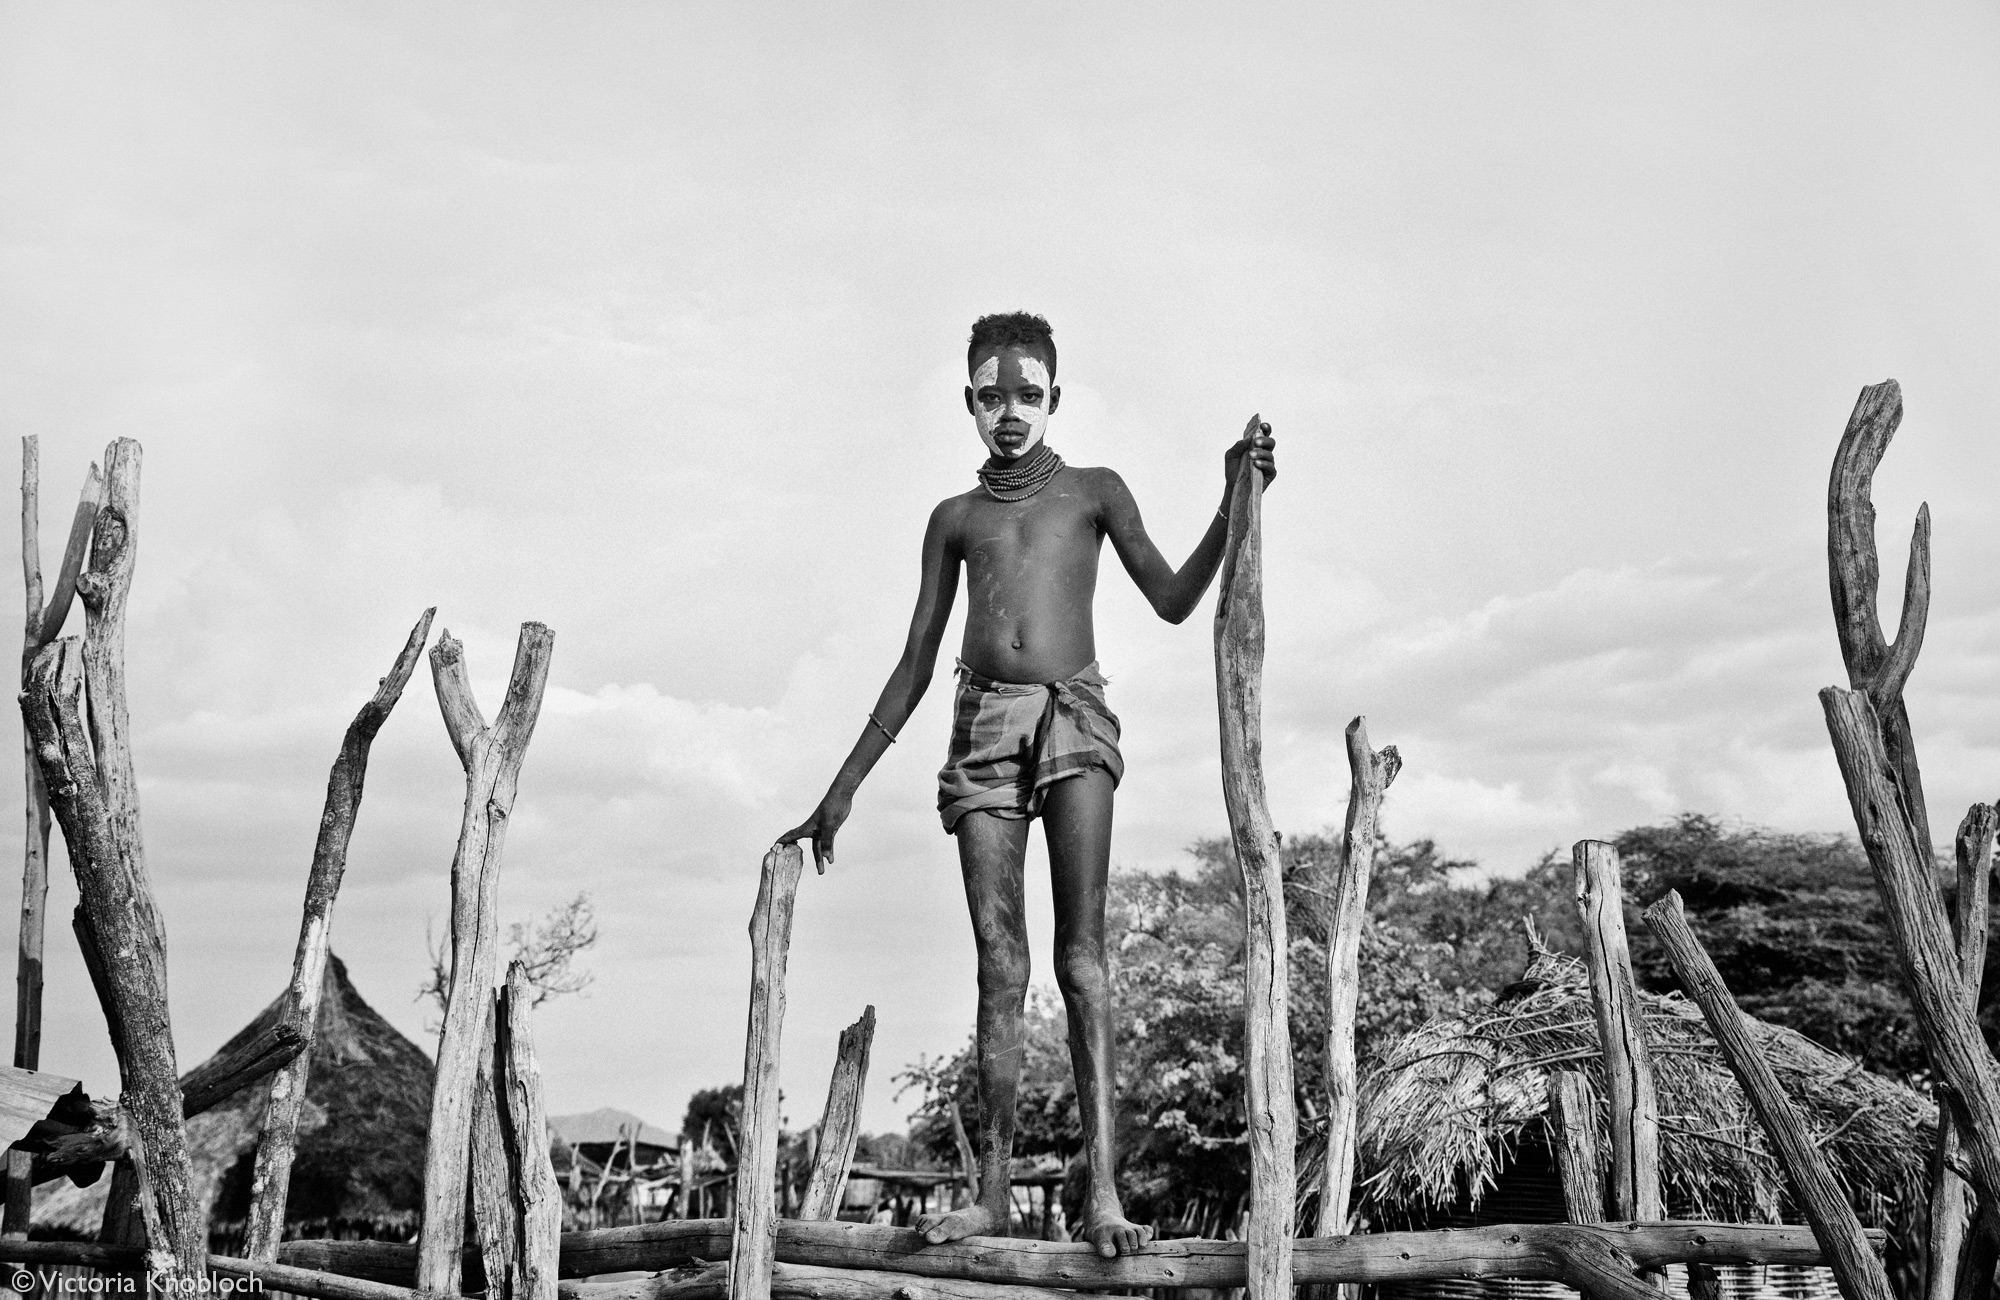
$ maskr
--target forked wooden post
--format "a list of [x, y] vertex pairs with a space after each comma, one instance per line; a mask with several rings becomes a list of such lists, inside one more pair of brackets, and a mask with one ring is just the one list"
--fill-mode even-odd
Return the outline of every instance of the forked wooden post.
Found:
[[420, 1290], [451, 1293], [459, 1291], [471, 1121], [479, 1054], [493, 994], [498, 937], [498, 882], [506, 829], [516, 795], [520, 770], [540, 710], [555, 636], [544, 624], [522, 624], [507, 692], [495, 722], [488, 728], [472, 693], [459, 643], [445, 632], [431, 652], [434, 685], [449, 736], [466, 772], [466, 791], [460, 836], [452, 867], [452, 964], [434, 1083], [426, 1160], [418, 1285]]
[[1603, 1163], [1597, 1136], [1594, 1101], [1588, 1079], [1580, 1070], [1559, 1070], [1551, 1078], [1548, 1118], [1568, 1222], [1582, 1224], [1601, 1222], [1605, 1219]]
[[785, 999], [785, 981], [796, 891], [804, 857], [797, 844], [774, 846], [763, 858], [759, 889], [750, 925], [752, 976], [745, 1050], [742, 1145], [739, 1152], [736, 1200], [728, 1277], [729, 1300], [770, 1300], [777, 1228], [775, 1189], [779, 1118], [778, 1072]]
[[1678, 892], [1671, 891], [1645, 911], [1645, 921], [1659, 939], [1683, 987], [1698, 1006], [1764, 1128], [1786, 1172], [1793, 1194], [1806, 1216], [1847, 1300], [1894, 1300], [1894, 1292], [1826, 1158], [1783, 1088], [1716, 968], [1687, 923]]
[[1364, 717], [1355, 717], [1344, 733], [1351, 780], [1341, 852], [1327, 905], [1326, 980], [1328, 1010], [1325, 1045], [1328, 1112], [1326, 1148], [1315, 1236], [1330, 1236], [1346, 1232], [1355, 1162], [1358, 1081], [1355, 1045], [1360, 935], [1365, 922], [1382, 798], [1402, 766], [1399, 753], [1393, 744], [1378, 752], [1371, 749]]
[[[1955, 836], [1957, 895], [1953, 920], [1963, 995], [1969, 1008], [1977, 1014], [1988, 939], [1990, 881], [1999, 816], [1994, 805], [1973, 804], [1963, 818]], [[1960, 1138], [1948, 1105], [1941, 1104], [1931, 1173], [1926, 1260], [1925, 1300], [1953, 1300], [1969, 1218], [1968, 1185], [1955, 1170], [1962, 1160]]]
[[362, 797], [368, 757], [373, 740], [403, 692], [423, 651], [435, 608], [425, 610], [377, 690], [351, 721], [330, 773], [323, 814], [306, 885], [302, 921], [289, 991], [290, 1019], [302, 1036], [302, 1050], [272, 1076], [255, 1156], [245, 1250], [251, 1261], [274, 1262], [282, 1236], [298, 1119], [303, 1107], [330, 943], [331, 914], [345, 868], [348, 847]]
[[861, 1018], [841, 1032], [825, 1110], [819, 1129], [818, 1151], [814, 1154], [810, 1178], [799, 1217], [808, 1220], [832, 1220], [837, 1213], [859, 1130], [859, 1116], [864, 1093], [872, 1040], [876, 1025], [875, 1007], [868, 1005]]
[[[26, 801], [26, 838], [17, 952], [17, 985], [14, 1066], [32, 1070], [39, 1068], [51, 812], [31, 741], [24, 728], [24, 774]], [[29, 435], [22, 439], [22, 557], [26, 607], [20, 684], [26, 688], [30, 665], [42, 648], [59, 633], [70, 611], [103, 489], [96, 465], [90, 466], [73, 520], [53, 595], [45, 602], [39, 538], [39, 457], [37, 436]], [[0, 1234], [26, 1235], [31, 1217], [33, 1160], [26, 1152], [10, 1151], [7, 1157], [7, 1184], [4, 1216], [0, 1216]]]
[[1852, 689], [1866, 693], [1880, 720], [1891, 778], [1903, 796], [1924, 861], [1932, 860], [1932, 843], [1923, 788], [1902, 690], [1915, 665], [1925, 633], [1930, 592], [1930, 521], [1927, 503], [1920, 505], [1913, 530], [1896, 639], [1892, 644], [1884, 638], [1877, 602], [1880, 573], [1871, 490], [1872, 477], [1901, 422], [1903, 407], [1899, 384], [1891, 379], [1862, 389], [1838, 447], [1830, 474], [1827, 500], [1829, 580], [1837, 637]]
[[1586, 960], [1601, 1040], [1607, 1093], [1611, 1152], [1610, 1207], [1614, 1220], [1656, 1220], [1665, 1218], [1659, 1170], [1658, 1100], [1623, 920], [1620, 863], [1613, 845], [1586, 839], [1573, 846], [1574, 892], [1585, 935]]
[[1250, 1219], [1247, 1228], [1248, 1300], [1290, 1300], [1296, 1192], [1295, 1152], [1296, 1118], [1289, 1023], [1288, 936], [1278, 838], [1268, 813], [1261, 749], [1261, 680], [1265, 641], [1261, 570], [1261, 502], [1263, 479], [1245, 457], [1232, 491], [1214, 628], [1223, 793], [1245, 889], [1245, 982], [1247, 1123], [1252, 1175]]

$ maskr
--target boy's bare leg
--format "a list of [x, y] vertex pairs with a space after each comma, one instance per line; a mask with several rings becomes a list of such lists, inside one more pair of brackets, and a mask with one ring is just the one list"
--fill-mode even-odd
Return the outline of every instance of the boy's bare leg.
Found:
[[1131, 1253], [1151, 1239], [1151, 1229], [1132, 1224], [1124, 1215], [1115, 1182], [1115, 1068], [1111, 994], [1105, 942], [1105, 915], [1114, 787], [1108, 772], [1095, 768], [1050, 786], [1042, 813], [1051, 863], [1055, 919], [1055, 969], [1068, 1013], [1070, 1046], [1090, 1178], [1082, 1222], [1076, 1236], [1091, 1242], [1103, 1257]]
[[1024, 1046], [1024, 1000], [1031, 970], [1023, 898], [1023, 869], [1029, 822], [976, 811], [962, 817], [955, 830], [977, 951], [979, 992], [975, 1039], [981, 1098], [977, 1142], [981, 1191], [977, 1204], [951, 1213], [920, 1216], [915, 1227], [932, 1244], [972, 1236], [1006, 1236], [1011, 1205], [1010, 1162], [1015, 1126], [1015, 1107]]

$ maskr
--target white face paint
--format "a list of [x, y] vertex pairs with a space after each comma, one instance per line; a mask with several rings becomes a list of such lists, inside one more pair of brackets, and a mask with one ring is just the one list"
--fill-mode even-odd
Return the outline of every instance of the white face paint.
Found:
[[[1038, 357], [1011, 351], [986, 357], [972, 376], [975, 418], [979, 436], [993, 456], [1003, 459], [1019, 459], [1042, 441], [1046, 428], [1052, 384], [1050, 375]], [[1004, 426], [1009, 433], [1025, 430], [1025, 438], [1004, 444], [997, 438]], [[1031, 387], [1039, 390], [1041, 396], [1034, 402], [1023, 400], [1023, 390]], [[998, 389], [997, 393], [985, 393], [989, 389]]]

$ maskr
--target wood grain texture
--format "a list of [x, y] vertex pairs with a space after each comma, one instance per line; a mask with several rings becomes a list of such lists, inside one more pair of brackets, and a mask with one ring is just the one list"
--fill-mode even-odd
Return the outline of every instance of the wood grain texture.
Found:
[[1327, 1108], [1326, 1150], [1314, 1236], [1335, 1235], [1347, 1231], [1354, 1171], [1357, 1124], [1358, 1072], [1355, 1044], [1359, 983], [1359, 946], [1364, 927], [1383, 796], [1400, 769], [1402, 759], [1394, 745], [1377, 752], [1371, 748], [1364, 717], [1356, 716], [1344, 733], [1350, 773], [1350, 792], [1339, 858], [1327, 900], [1326, 979], [1328, 1013], [1325, 1040]]
[[504, 1068], [501, 1093], [514, 1189], [519, 1201], [518, 1255], [515, 1264], [515, 1300], [554, 1300], [557, 1287], [563, 1207], [562, 1192], [553, 1167], [542, 1080], [528, 1017], [534, 997], [521, 962], [512, 962], [509, 967], [501, 1001], [500, 1040], [497, 1063]]
[[1622, 906], [1621, 866], [1613, 845], [1584, 839], [1573, 847], [1573, 879], [1577, 906], [1585, 934], [1586, 961], [1601, 1041], [1609, 1117], [1611, 1215], [1622, 1220], [1650, 1220], [1665, 1217], [1659, 1170], [1658, 1099], [1630, 957]]
[[[1963, 996], [1976, 1018], [1988, 940], [1990, 884], [1996, 833], [2000, 818], [1992, 804], [1972, 804], [1959, 826], [1954, 841], [1957, 888], [1953, 924]], [[1957, 1289], [1957, 1275], [1972, 1211], [1970, 1186], [1955, 1170], [1962, 1160], [1962, 1143], [1948, 1105], [1941, 1100], [1935, 1148], [1931, 1164], [1924, 1300], [1953, 1300]]]
[[1895, 1300], [1886, 1271], [1866, 1240], [1859, 1219], [1821, 1150], [1750, 1031], [1742, 1012], [1687, 922], [1678, 892], [1671, 891], [1645, 911], [1645, 920], [1661, 943], [1685, 992], [1696, 1003], [1764, 1129], [1790, 1183], [1794, 1201], [1805, 1214], [1847, 1300]]
[[477, 1070], [469, 1148], [470, 1195], [474, 1236], [479, 1245], [489, 1300], [514, 1300], [519, 1282], [519, 1214], [498, 1097], [504, 1065], [499, 1061], [496, 1028], [497, 1006], [491, 1002]]
[[1560, 1070], [1551, 1075], [1548, 1117], [1550, 1141], [1562, 1187], [1568, 1222], [1580, 1224], [1596, 1223], [1605, 1220], [1604, 1169], [1595, 1119], [1596, 1099], [1587, 1077], [1579, 1070]]
[[227, 1054], [212, 1058], [189, 1072], [180, 1080], [183, 1116], [187, 1119], [208, 1111], [246, 1087], [264, 1079], [298, 1058], [306, 1047], [306, 1035], [297, 1024], [281, 1020]]
[[758, 893], [750, 924], [752, 975], [746, 1036], [742, 1110], [743, 1140], [739, 1162], [728, 1284], [730, 1300], [769, 1300], [778, 1221], [776, 1202], [776, 1166], [780, 1119], [778, 1077], [786, 993], [785, 982], [796, 893], [804, 856], [797, 844], [774, 846], [763, 856]]
[[282, 1236], [299, 1118], [305, 1101], [330, 941], [331, 914], [345, 870], [348, 848], [360, 806], [371, 744], [402, 694], [421, 657], [435, 611], [426, 608], [376, 690], [350, 722], [330, 772], [321, 820], [306, 884], [300, 931], [289, 988], [289, 1020], [302, 1036], [303, 1049], [272, 1075], [254, 1160], [251, 1199], [246, 1227], [245, 1252], [252, 1261], [273, 1262]]
[[62, 826], [84, 913], [102, 965], [102, 992], [113, 1012], [111, 1031], [124, 1039], [118, 1052], [124, 1103], [132, 1121], [135, 1159], [143, 1157], [143, 1183], [151, 1194], [140, 1199], [151, 1248], [149, 1267], [154, 1275], [176, 1285], [196, 1277], [207, 1252], [203, 1226], [190, 1192], [191, 1173], [183, 1123], [183, 1098], [175, 1062], [164, 949], [141, 859], [121, 837], [136, 832], [136, 821], [120, 826], [85, 733], [81, 707], [88, 651], [72, 637], [48, 645], [35, 659], [21, 703], [53, 809]]
[[1852, 690], [1866, 691], [1879, 716], [1892, 774], [1913, 816], [1916, 833], [1926, 861], [1933, 857], [1925, 797], [1902, 691], [1916, 661], [1925, 633], [1930, 591], [1929, 516], [1927, 503], [1920, 506], [1914, 525], [1897, 634], [1893, 644], [1885, 639], [1878, 615], [1879, 565], [1871, 491], [1872, 478], [1904, 414], [1900, 387], [1893, 379], [1862, 389], [1832, 461], [1827, 500], [1829, 580], [1837, 636]]
[[1829, 732], [1861, 840], [1875, 877], [1913, 1014], [1935, 1070], [1951, 1090], [1954, 1121], [1963, 1139], [1974, 1186], [1984, 1202], [2000, 1205], [2000, 1086], [1993, 1075], [1993, 1060], [1964, 997], [1964, 985], [1931, 860], [1924, 855], [1885, 750], [1877, 714], [1864, 693], [1830, 687], [1819, 692]]
[[875, 1007], [868, 1005], [858, 1020], [842, 1031], [819, 1132], [819, 1141], [799, 1217], [808, 1220], [830, 1220], [836, 1216], [859, 1132], [859, 1121], [876, 1021]]
[[448, 734], [466, 772], [466, 790], [459, 838], [452, 866], [452, 962], [434, 1084], [426, 1155], [423, 1223], [420, 1235], [419, 1289], [443, 1292], [458, 1291], [473, 1097], [487, 1008], [493, 996], [498, 943], [498, 885], [506, 831], [525, 754], [537, 720], [551, 660], [554, 635], [545, 625], [523, 623], [505, 698], [493, 725], [486, 726], [471, 691], [459, 642], [444, 632], [430, 655], [436, 692]]
[[1246, 1286], [1249, 1300], [1291, 1300], [1293, 1232], [1296, 1209], [1296, 1116], [1289, 1023], [1288, 936], [1278, 839], [1268, 811], [1261, 748], [1261, 685], [1265, 638], [1261, 569], [1261, 475], [1247, 469], [1238, 474], [1231, 496], [1214, 631], [1223, 795], [1245, 892], [1246, 1114], [1252, 1185], [1246, 1237], [1251, 1264]]
[[[915, 1278], [907, 1274], [777, 1263], [773, 1266], [772, 1293], [778, 1300], [1072, 1300], [1076, 1293], [1015, 1285], [943, 1279]], [[707, 1300], [727, 1294], [727, 1267], [723, 1264], [698, 1264], [627, 1281], [597, 1283], [563, 1282], [559, 1291], [564, 1300]]]

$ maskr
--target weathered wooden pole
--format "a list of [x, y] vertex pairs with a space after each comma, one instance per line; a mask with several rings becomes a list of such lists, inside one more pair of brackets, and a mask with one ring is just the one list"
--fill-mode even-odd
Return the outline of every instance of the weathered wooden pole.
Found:
[[183, 1125], [183, 1098], [175, 1065], [164, 951], [158, 940], [157, 916], [145, 877], [134, 870], [137, 856], [124, 845], [81, 718], [85, 668], [77, 639], [64, 638], [45, 648], [34, 662], [21, 702], [54, 811], [62, 826], [83, 909], [102, 957], [105, 994], [114, 1011], [110, 1029], [121, 1039], [118, 1052], [124, 1105], [131, 1120], [135, 1157], [144, 1162], [140, 1208], [146, 1227], [149, 1271], [162, 1283], [179, 1289], [195, 1287], [207, 1255], [202, 1224], [190, 1193], [191, 1172]]
[[1360, 936], [1364, 927], [1382, 798], [1402, 766], [1399, 753], [1393, 744], [1378, 752], [1371, 749], [1364, 718], [1356, 716], [1345, 732], [1351, 783], [1340, 855], [1327, 904], [1326, 983], [1328, 1009], [1325, 1045], [1328, 1112], [1326, 1148], [1315, 1236], [1339, 1235], [1347, 1230], [1355, 1159], [1358, 1083], [1355, 1041], [1358, 998]]
[[758, 893], [750, 925], [752, 972], [745, 1050], [742, 1141], [738, 1151], [737, 1182], [728, 1282], [730, 1300], [770, 1300], [778, 1218], [774, 1198], [780, 1115], [778, 1079], [781, 1037], [786, 997], [785, 982], [796, 892], [804, 855], [796, 844], [773, 846], [763, 858]]
[[[1296, 1189], [1295, 1157], [1296, 1117], [1289, 1022], [1288, 936], [1278, 838], [1267, 808], [1261, 749], [1261, 681], [1265, 642], [1261, 565], [1261, 501], [1264, 479], [1245, 456], [1232, 490], [1214, 629], [1223, 794], [1245, 891], [1245, 981], [1247, 1124], [1252, 1174], [1248, 1244], [1248, 1300], [1290, 1300]], [[1257, 433], [1260, 418], [1252, 416], [1246, 436]]]
[[510, 963], [500, 1002], [496, 1063], [501, 1069], [500, 1108], [504, 1116], [512, 1181], [519, 1203], [518, 1255], [515, 1261], [515, 1300], [556, 1300], [562, 1215], [562, 1194], [552, 1165], [541, 1074], [535, 1054], [528, 1014], [534, 998], [524, 968], [518, 961]]
[[425, 610], [377, 690], [350, 723], [330, 773], [323, 813], [306, 885], [302, 920], [289, 991], [291, 1020], [302, 1036], [302, 1050], [272, 1076], [255, 1156], [245, 1250], [251, 1261], [274, 1262], [282, 1236], [298, 1119], [303, 1108], [330, 944], [331, 915], [345, 868], [348, 847], [361, 801], [371, 743], [398, 701], [422, 654], [435, 608]]
[[499, 1058], [497, 995], [490, 1003], [476, 1075], [469, 1149], [469, 1175], [474, 1234], [479, 1244], [488, 1300], [515, 1300], [518, 1282], [519, 1240], [519, 1211], [514, 1190], [507, 1140], [500, 1112], [505, 1066]]
[[1551, 1078], [1548, 1117], [1551, 1142], [1563, 1191], [1567, 1220], [1572, 1223], [1595, 1223], [1605, 1220], [1603, 1167], [1594, 1115], [1596, 1107], [1587, 1077], [1579, 1070], [1559, 1070]]
[[1925, 856], [1887, 752], [1875, 710], [1864, 693], [1829, 687], [1819, 692], [1831, 739], [1861, 840], [1874, 873], [1915, 1020], [1934, 1067], [1951, 1090], [1954, 1121], [1968, 1157], [1971, 1179], [1983, 1202], [2000, 1205], [2000, 1084], [1994, 1078], [1992, 1056], [1965, 1001], [1963, 980], [1930, 859]]
[[[17, 994], [13, 1064], [21, 1069], [39, 1069], [51, 813], [31, 740], [24, 727], [24, 778], [26, 790], [26, 838], [17, 952]], [[22, 558], [26, 606], [20, 683], [25, 689], [32, 660], [60, 631], [67, 618], [87, 549], [102, 489], [98, 468], [93, 464], [87, 473], [52, 598], [44, 602], [44, 579], [40, 562], [38, 437], [30, 434], [22, 439]], [[29, 1230], [32, 1200], [32, 1156], [11, 1150], [7, 1158], [7, 1181], [4, 1214], [0, 1214], [0, 1234], [19, 1237]]]
[[842, 1031], [809, 1179], [799, 1218], [811, 1220], [829, 1220], [836, 1217], [859, 1131], [859, 1118], [865, 1087], [871, 1044], [876, 1025], [875, 1007], [868, 1005], [862, 1017]]
[[1586, 941], [1586, 961], [1601, 1040], [1608, 1103], [1611, 1168], [1610, 1206], [1613, 1219], [1654, 1221], [1665, 1217], [1659, 1171], [1658, 1102], [1623, 917], [1619, 858], [1613, 845], [1584, 839], [1573, 848], [1574, 889]]
[[1761, 1122], [1788, 1177], [1795, 1198], [1809, 1222], [1847, 1300], [1895, 1300], [1885, 1269], [1873, 1252], [1856, 1215], [1822, 1151], [1775, 1074], [1723, 980], [1686, 921], [1679, 893], [1671, 891], [1645, 911], [1646, 922], [1660, 941], [1684, 989], [1699, 1009]]
[[[1972, 804], [1955, 835], [1956, 906], [1953, 918], [1963, 996], [1976, 1017], [1987, 948], [1990, 884], [1996, 833], [2000, 818], [1994, 805]], [[1941, 1104], [1931, 1171], [1926, 1259], [1925, 1300], [1953, 1300], [1970, 1215], [1969, 1186], [1954, 1168], [1962, 1161], [1960, 1139], [1948, 1104]]]
[[459, 1289], [471, 1122], [479, 1056], [494, 989], [498, 933], [498, 883], [506, 830], [516, 795], [520, 770], [540, 710], [555, 634], [541, 623], [523, 623], [505, 699], [494, 723], [489, 728], [472, 693], [459, 643], [446, 631], [430, 654], [435, 688], [448, 734], [466, 772], [466, 791], [460, 836], [452, 867], [452, 965], [433, 1091], [427, 1150], [418, 1285], [421, 1290], [454, 1293]]

